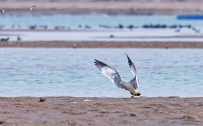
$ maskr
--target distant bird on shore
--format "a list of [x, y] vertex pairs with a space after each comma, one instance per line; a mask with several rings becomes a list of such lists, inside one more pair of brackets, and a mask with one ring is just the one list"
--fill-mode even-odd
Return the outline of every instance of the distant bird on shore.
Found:
[[3, 14], [8, 11], [10, 10], [3, 10], [5, 9], [1, 10], [2, 15]]
[[17, 36], [17, 41], [21, 41], [21, 40], [20, 36]]
[[110, 35], [109, 38], [114, 38], [114, 35]]
[[195, 27], [190, 28], [197, 33], [201, 32], [200, 31], [200, 30], [195, 28]]
[[37, 25], [31, 25], [29, 26], [30, 30], [35, 30], [37, 27]]
[[100, 61], [95, 59], [94, 64], [95, 62], [95, 64], [101, 72], [111, 80], [117, 87], [127, 90], [132, 94], [131, 98], [134, 98], [134, 96], [138, 96], [142, 95], [138, 92], [139, 84], [137, 74], [136, 68], [135, 67], [133, 63], [130, 58], [129, 58], [127, 54], [126, 54], [130, 68], [132, 73], [133, 73], [134, 77], [131, 81], [127, 82], [129, 81], [124, 81], [121, 77], [117, 70], [114, 68]]
[[1, 13], [5, 13], [5, 10], [1, 10]]
[[37, 6], [31, 6], [28, 10], [32, 11], [34, 7], [35, 8]]
[[174, 31], [176, 32], [180, 32], [180, 28], [179, 28]]
[[0, 40], [3, 41], [9, 41], [10, 38], [9, 37], [7, 38], [1, 38]]

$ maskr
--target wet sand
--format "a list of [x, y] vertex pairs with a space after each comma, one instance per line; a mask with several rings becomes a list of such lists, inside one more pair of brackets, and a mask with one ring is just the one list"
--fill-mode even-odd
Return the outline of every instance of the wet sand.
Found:
[[21, 126], [26, 125], [63, 125], [78, 126], [89, 125], [122, 126], [124, 125], [129, 126], [129, 125], [136, 126], [167, 126], [171, 125], [176, 126], [185, 125], [190, 126], [199, 125], [203, 125], [203, 98], [190, 98], [168, 97], [156, 97], [152, 98], [148, 97], [138, 97], [133, 99], [129, 98], [93, 98], [61, 97], [47, 97], [45, 102], [39, 102], [39, 98], [31, 97], [0, 97], [0, 124], [7, 125], [17, 125]]
[[[181, 1], [183, 0], [42, 0], [38, 1], [34, 0], [4, 0], [0, 1], [0, 8], [6, 10], [5, 13], [16, 14], [69, 14], [86, 14], [93, 13], [114, 14], [199, 14], [203, 13], [203, 5], [202, 7], [203, 1], [201, 0], [193, 0], [191, 3], [191, 0], [187, 0]], [[28, 11], [28, 8], [34, 5], [38, 7], [33, 10], [34, 11]]]
[[0, 47], [14, 47], [33, 48], [38, 47], [47, 48], [203, 48], [203, 42], [96, 42], [83, 42], [65, 41], [54, 41], [50, 42], [0, 42]]

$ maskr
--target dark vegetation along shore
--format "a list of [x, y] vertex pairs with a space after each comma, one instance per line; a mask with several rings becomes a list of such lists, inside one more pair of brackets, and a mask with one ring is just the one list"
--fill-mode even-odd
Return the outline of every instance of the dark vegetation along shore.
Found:
[[203, 48], [203, 42], [84, 42], [80, 42], [60, 41], [54, 41], [50, 42], [0, 42], [0, 47], [25, 47], [29, 48], [34, 47], [55, 48]]

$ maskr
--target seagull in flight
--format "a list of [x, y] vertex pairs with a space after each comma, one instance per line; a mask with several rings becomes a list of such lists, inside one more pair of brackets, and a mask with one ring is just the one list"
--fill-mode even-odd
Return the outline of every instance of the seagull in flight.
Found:
[[106, 76], [119, 88], [121, 88], [127, 90], [132, 94], [131, 98], [134, 98], [134, 96], [138, 96], [142, 95], [138, 92], [139, 84], [137, 74], [136, 68], [135, 67], [133, 63], [127, 54], [126, 54], [130, 68], [131, 71], [134, 76], [132, 80], [128, 81], [124, 81], [121, 77], [118, 71], [114, 68], [100, 61], [95, 59], [94, 64], [95, 62], [95, 64], [102, 73]]
[[34, 7], [35, 8], [37, 6], [31, 6], [28, 10], [32, 11]]

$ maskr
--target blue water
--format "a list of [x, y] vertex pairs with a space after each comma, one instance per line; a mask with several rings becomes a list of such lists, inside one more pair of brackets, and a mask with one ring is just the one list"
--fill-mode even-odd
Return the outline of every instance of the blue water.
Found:
[[[178, 20], [176, 15], [121, 15], [84, 14], [82, 15], [60, 14], [56, 14], [54, 15], [0, 15], [0, 26], [2, 30], [0, 34], [0, 38], [5, 38], [9, 37], [11, 39], [8, 41], [17, 41], [17, 36], [21, 36], [21, 41], [163, 41], [187, 41], [191, 42], [195, 41], [202, 42], [203, 38], [199, 36], [202, 36], [203, 26], [203, 22], [200, 20]], [[159, 29], [152, 28], [150, 29], [146, 28], [142, 28], [143, 25], [151, 25], [149, 24], [155, 25], [159, 24], [160, 25], [175, 26], [183, 25], [181, 26], [190, 25], [194, 28], [190, 28], [185, 27], [180, 29], [176, 28], [157, 28]], [[32, 26], [36, 26], [36, 29], [44, 29], [45, 24], [48, 30], [40, 32], [36, 30], [24, 31], [11, 31], [17, 29], [28, 29]], [[64, 32], [62, 32], [57, 30], [49, 32], [50, 29], [54, 29], [57, 27]], [[125, 28], [121, 29], [117, 29], [120, 23]], [[133, 30], [126, 27], [131, 25], [135, 26]], [[199, 37], [194, 38], [189, 36], [197, 36]], [[114, 36], [113, 38], [108, 37], [110, 36]], [[149, 37], [155, 37], [153, 38], [147, 38]], [[104, 28], [104, 26], [107, 27], [109, 28]], [[12, 30], [6, 31], [8, 29]]]
[[49, 26], [48, 28], [55, 26], [65, 26], [73, 28], [78, 28], [78, 25], [83, 25], [81, 26], [89, 25], [94, 28], [97, 28], [100, 24], [114, 26], [118, 26], [119, 24], [140, 26], [144, 24], [168, 24], [166, 25], [180, 24], [184, 25], [191, 24], [192, 26], [199, 27], [203, 27], [203, 22], [200, 20], [177, 20], [177, 16], [175, 15], [151, 15], [153, 16], [145, 15], [108, 15], [88, 14], [79, 15], [63, 14], [57, 14], [55, 15], [0, 15], [0, 25], [5, 25], [7, 29], [8, 28], [11, 28], [11, 25], [21, 25], [21, 28], [27, 28], [28, 25], [45, 25]]
[[64, 96], [87, 97], [130, 97], [130, 93], [125, 90], [119, 89], [106, 77], [100, 72], [94, 64], [94, 59], [100, 60], [117, 69], [125, 80], [131, 80], [133, 76], [129, 68], [125, 53], [127, 53], [137, 68], [139, 81], [140, 81], [140, 87], [139, 92], [144, 96], [152, 97], [153, 96], [173, 96], [190, 97], [203, 96], [203, 69], [203, 50], [199, 49], [72, 49], [64, 48], [65, 49], [52, 48], [0, 48], [0, 96]]

